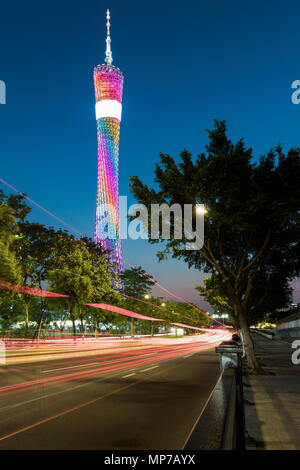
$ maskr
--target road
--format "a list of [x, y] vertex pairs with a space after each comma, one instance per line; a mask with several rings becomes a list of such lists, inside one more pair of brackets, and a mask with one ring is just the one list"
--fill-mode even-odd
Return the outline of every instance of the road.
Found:
[[137, 341], [112, 341], [105, 343], [87, 341], [63, 343], [56, 342], [47, 344], [19, 346], [10, 345], [7, 349], [6, 364], [0, 366], [0, 449], [64, 449], [155, 450], [182, 449], [192, 430], [219, 376], [219, 360], [214, 348], [221, 340], [228, 339], [229, 333], [220, 331], [181, 339], [153, 338]]

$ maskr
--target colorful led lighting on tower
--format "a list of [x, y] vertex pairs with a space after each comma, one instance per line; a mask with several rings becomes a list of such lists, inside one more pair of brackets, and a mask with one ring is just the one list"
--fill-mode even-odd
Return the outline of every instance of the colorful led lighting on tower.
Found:
[[122, 271], [123, 267], [120, 234], [119, 199], [119, 139], [122, 104], [123, 75], [121, 71], [112, 65], [111, 39], [110, 36], [110, 13], [107, 9], [107, 24], [106, 53], [105, 64], [96, 66], [94, 70], [94, 80], [96, 103], [97, 137], [98, 147], [98, 172], [95, 229], [95, 234], [94, 238], [96, 243], [101, 245], [105, 250], [109, 250], [112, 261], [116, 264], [118, 271]]

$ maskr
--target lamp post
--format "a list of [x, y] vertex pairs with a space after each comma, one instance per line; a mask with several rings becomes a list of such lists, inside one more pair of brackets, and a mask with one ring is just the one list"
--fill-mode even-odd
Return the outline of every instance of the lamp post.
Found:
[[222, 314], [221, 316], [223, 320], [223, 327], [224, 325], [224, 320], [225, 318], [228, 319], [228, 314]]

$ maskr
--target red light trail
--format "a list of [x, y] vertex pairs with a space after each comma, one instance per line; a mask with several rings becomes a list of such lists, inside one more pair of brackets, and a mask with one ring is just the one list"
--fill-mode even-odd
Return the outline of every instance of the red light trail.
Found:
[[125, 260], [122, 260], [127, 264], [132, 267], [131, 268], [135, 270], [151, 281], [161, 289], [173, 297], [190, 306], [198, 311], [203, 315], [207, 316], [210, 320], [212, 320], [221, 325], [224, 326], [222, 323], [210, 317], [207, 313], [195, 306], [191, 303], [171, 292], [149, 276], [142, 272], [142, 271], [135, 267]]
[[15, 192], [17, 193], [33, 204], [48, 215], [52, 217], [59, 222], [66, 226], [70, 229], [74, 231], [83, 237], [84, 235], [79, 231], [75, 228], [66, 223], [65, 221], [56, 216], [40, 205], [31, 199], [26, 195], [22, 193], [8, 183], [2, 179], [0, 177], [0, 181]]
[[[6, 281], [0, 280], [0, 289], [9, 290], [32, 295], [36, 296], [47, 297], [70, 297], [65, 295], [37, 289], [10, 283]], [[166, 320], [143, 315], [132, 311], [115, 306], [99, 303], [84, 303], [83, 305], [106, 310], [123, 315], [134, 318], [151, 321], [158, 321], [163, 322]], [[184, 315], [179, 314], [175, 312], [172, 312], [159, 306], [157, 307], [174, 314], [182, 316], [191, 320], [196, 321]], [[200, 329], [196, 327], [188, 325], [184, 325], [185, 328]], [[140, 300], [133, 297], [130, 298], [134, 299], [138, 301]], [[175, 325], [177, 323], [170, 323]], [[148, 304], [156, 306], [150, 303]], [[149, 302], [141, 301], [147, 303]]]
[[156, 321], [163, 321], [165, 320], [155, 318], [153, 317], [143, 315], [132, 311], [115, 306], [105, 304], [95, 303], [85, 303], [83, 304], [91, 307], [98, 308], [114, 312], [123, 315], [138, 319]]
[[18, 292], [21, 293], [28, 294], [41, 297], [70, 297], [66, 295], [65, 295], [34, 288], [31, 288], [27, 286], [22, 286], [5, 281], [1, 280], [0, 281], [0, 289]]
[[[219, 324], [223, 327], [228, 327], [215, 319], [210, 317], [207, 313], [195, 306], [191, 303], [173, 293], [164, 287], [156, 281], [155, 281], [149, 276], [144, 273], [137, 268], [130, 264], [130, 263], [123, 259], [123, 261], [145, 277], [152, 281], [156, 285], [161, 289], [173, 297], [190, 306], [198, 311], [203, 315], [207, 316], [210, 320], [215, 322]], [[24, 194], [19, 191], [7, 182], [0, 178], [0, 181], [8, 187], [17, 193], [21, 195], [27, 200], [52, 217], [61, 223], [82, 236], [85, 236], [79, 231], [65, 222], [65, 221], [56, 216], [40, 205], [34, 201]], [[140, 299], [135, 299], [135, 300], [145, 302]], [[60, 295], [56, 295], [57, 297]]]
[[[160, 345], [147, 349], [142, 346], [142, 351], [124, 351], [117, 356], [108, 359], [101, 362], [98, 367], [91, 368], [88, 370], [72, 372], [34, 380], [27, 381], [0, 387], [0, 397], [5, 395], [29, 390], [47, 385], [53, 385], [64, 382], [92, 377], [105, 375], [116, 372], [122, 371], [155, 363], [180, 356], [197, 352], [202, 350], [209, 349], [231, 336], [228, 331], [220, 330], [208, 330], [206, 333], [196, 337], [186, 338], [180, 343], [174, 344]], [[85, 368], [95, 364], [81, 364], [77, 367]], [[147, 342], [151, 344], [156, 342], [155, 340]], [[39, 356], [36, 356], [36, 361], [40, 360]], [[61, 370], [69, 368], [62, 366]], [[64, 352], [63, 346], [60, 353]], [[25, 354], [22, 358], [26, 358]], [[151, 356], [149, 357], [141, 357], [143, 356]]]

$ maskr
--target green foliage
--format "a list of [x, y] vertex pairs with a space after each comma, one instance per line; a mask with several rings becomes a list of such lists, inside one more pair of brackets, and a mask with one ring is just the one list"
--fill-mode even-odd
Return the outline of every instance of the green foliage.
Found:
[[181, 302], [172, 301], [164, 301], [165, 307], [168, 311], [160, 310], [159, 318], [165, 319], [168, 323], [180, 323], [191, 326], [200, 327], [207, 327], [211, 322], [209, 318], [202, 314], [193, 307], [188, 305]]
[[[247, 326], [251, 320], [252, 310], [259, 314], [257, 306], [261, 279], [269, 292], [268, 301], [275, 290], [275, 273], [279, 273], [284, 285], [300, 273], [300, 229], [299, 218], [300, 196], [300, 148], [291, 149], [284, 155], [280, 146], [273, 148], [255, 164], [251, 148], [246, 148], [242, 139], [235, 144], [231, 142], [226, 133], [225, 121], [215, 121], [214, 129], [208, 131], [209, 143], [206, 148], [206, 153], [202, 153], [193, 161], [190, 153], [185, 149], [180, 155], [181, 161], [177, 163], [170, 155], [160, 154], [160, 163], [156, 165], [155, 174], [159, 190], [151, 189], [136, 176], [131, 177], [131, 190], [138, 202], [146, 205], [149, 211], [151, 203], [184, 204], [193, 204], [195, 218], [195, 206], [200, 203], [204, 204], [208, 212], [205, 218], [205, 242], [200, 250], [189, 251], [184, 249], [186, 239], [178, 240], [172, 238], [166, 241], [166, 249], [158, 255], [162, 259], [169, 254], [175, 258], [182, 259], [191, 267], [205, 271], [217, 279], [218, 287], [222, 284], [222, 294], [230, 305], [235, 320], [245, 332], [250, 351], [253, 347]], [[159, 240], [149, 240], [153, 243], [162, 241], [161, 230]], [[259, 313], [264, 314], [267, 308], [262, 308]], [[148, 231], [151, 229], [149, 217]], [[251, 363], [255, 362], [252, 355]]]
[[[55, 253], [52, 263], [52, 269], [48, 271], [47, 278], [50, 288], [54, 291], [69, 296], [63, 302], [69, 310], [72, 320], [79, 318], [83, 321], [84, 312], [87, 310], [81, 305], [84, 303], [92, 303], [101, 302], [117, 298], [117, 294], [114, 290], [113, 279], [117, 279], [116, 275], [113, 271], [108, 261], [97, 248], [93, 246], [91, 241], [77, 240], [72, 237], [61, 236], [56, 242]], [[99, 319], [99, 314], [94, 314]]]
[[83, 302], [95, 302], [118, 303], [121, 298], [117, 291], [120, 287], [119, 277], [103, 250], [87, 237], [78, 240], [68, 234], [68, 231], [59, 230], [26, 220], [26, 216], [30, 213], [30, 209], [27, 205], [22, 195], [16, 196], [12, 195], [6, 196], [0, 189], [0, 279], [31, 287], [46, 288], [70, 296], [67, 300], [57, 299], [41, 299], [35, 298], [30, 295], [13, 293], [6, 291], [0, 291], [0, 324], [2, 329], [6, 329], [19, 322], [25, 322], [25, 328], [29, 331], [31, 326], [35, 324], [36, 334], [40, 334], [42, 327], [59, 318], [59, 304], [61, 317], [66, 318], [66, 309], [73, 320], [95, 317], [99, 320], [99, 314], [91, 314], [91, 309], [82, 305]]
[[3, 280], [16, 283], [20, 281], [21, 277], [21, 272], [20, 267], [13, 251], [14, 235], [16, 228], [16, 224], [14, 214], [12, 209], [6, 204], [3, 201], [0, 205], [0, 279]]
[[[124, 287], [124, 292], [126, 295], [138, 298], [144, 298], [146, 294], [150, 294], [151, 290], [153, 286], [152, 276], [148, 274], [143, 270], [141, 266], [140, 266], [135, 269], [133, 268], [129, 269], [125, 269], [120, 275], [122, 283]], [[146, 275], [152, 279], [150, 279], [144, 276]], [[144, 273], [144, 275], [140, 273]]]

